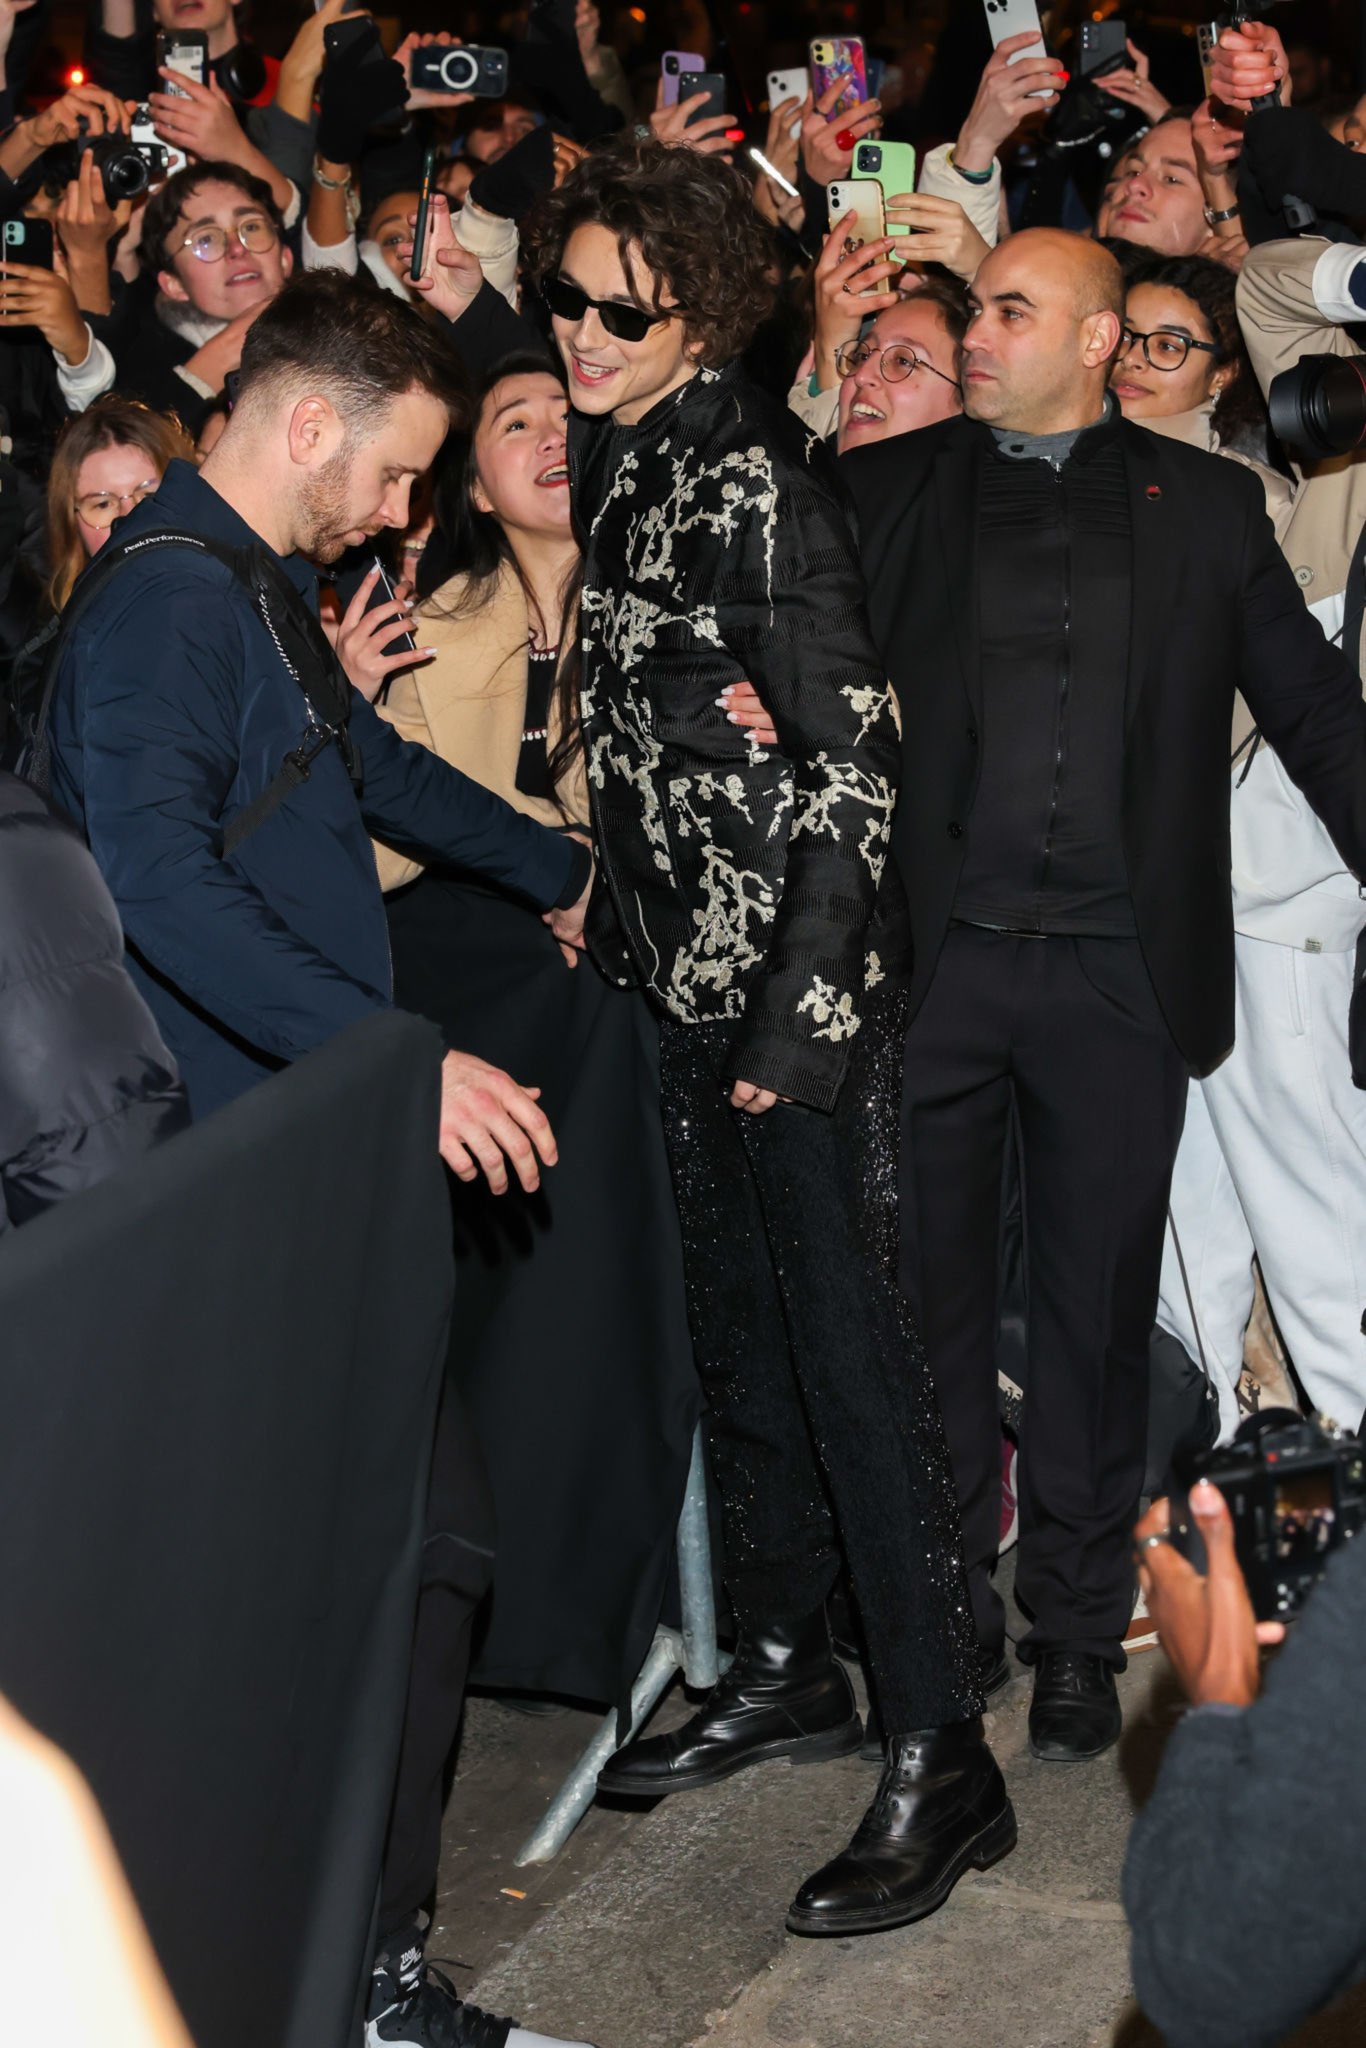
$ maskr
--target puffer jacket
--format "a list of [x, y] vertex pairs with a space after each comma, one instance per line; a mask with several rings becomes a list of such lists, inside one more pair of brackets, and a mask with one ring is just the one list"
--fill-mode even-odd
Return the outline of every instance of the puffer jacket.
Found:
[[190, 1122], [185, 1093], [154, 1020], [126, 972], [118, 913], [93, 859], [71, 826], [28, 783], [0, 773], [0, 1235], [51, 1205], [102, 1180]]
[[[868, 625], [864, 586], [843, 488], [827, 450], [782, 406], [732, 368], [700, 373], [630, 427], [572, 417], [569, 443], [575, 514], [585, 532], [580, 711], [600, 878], [589, 913], [589, 942], [601, 967], [620, 981], [632, 968], [667, 1014], [684, 1024], [735, 1020], [726, 1073], [825, 1112], [834, 1108], [867, 991], [904, 970], [909, 935], [903, 890], [886, 853], [901, 761], [896, 707]], [[730, 723], [716, 701], [725, 685], [750, 680], [773, 717], [780, 745], [766, 752]]]

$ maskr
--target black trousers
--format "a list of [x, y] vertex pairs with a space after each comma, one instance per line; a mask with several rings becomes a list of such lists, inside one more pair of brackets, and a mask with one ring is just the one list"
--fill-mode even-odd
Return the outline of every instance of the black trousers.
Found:
[[708, 1406], [709, 1446], [722, 1509], [725, 1581], [741, 1625], [799, 1618], [819, 1608], [837, 1577], [842, 1541], [862, 1613], [878, 1698], [887, 1728], [900, 1732], [968, 1719], [981, 1709], [976, 1653], [946, 1444], [923, 1351], [895, 1281], [898, 1081], [906, 1012], [903, 993], [891, 988], [868, 1000], [838, 1107], [829, 1116], [782, 1104], [760, 1118], [730, 1109], [723, 1067], [733, 1025], [663, 1023], [661, 1053], [665, 1131], [680, 1213], [691, 1328]]
[[494, 1558], [494, 1507], [481, 1450], [458, 1392], [448, 1374], [438, 1413], [428, 1502], [427, 1527], [402, 1741], [382, 1871], [378, 1931], [381, 1942], [409, 1922], [434, 1893], [439, 1869], [446, 1768], [457, 1733], [468, 1675], [474, 1619], [491, 1582]]
[[1001, 1445], [996, 1382], [998, 1251], [1003, 1158], [1013, 1103], [1020, 1135], [1028, 1309], [1028, 1382], [1018, 1465], [1020, 1531], [1016, 1591], [1033, 1622], [1021, 1654], [1063, 1645], [1093, 1651], [1119, 1665], [1134, 1594], [1130, 1542], [1145, 1467], [1149, 1338], [1155, 1315], [1168, 1193], [1187, 1087], [1186, 1069], [1161, 1014], [1136, 940], [1021, 937], [957, 925], [951, 928], [927, 996], [906, 1038], [902, 1130], [902, 1284], [918, 1315], [947, 1430], [958, 1489], [974, 1613], [982, 1643], [995, 1650], [1004, 1645], [1005, 1609], [990, 1581], [999, 1543]]

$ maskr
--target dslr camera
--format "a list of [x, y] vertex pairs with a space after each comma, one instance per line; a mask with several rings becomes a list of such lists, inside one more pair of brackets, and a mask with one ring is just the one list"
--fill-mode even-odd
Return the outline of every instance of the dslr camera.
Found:
[[150, 115], [145, 107], [137, 110], [131, 136], [118, 133], [90, 135], [83, 121], [79, 138], [46, 152], [44, 183], [49, 189], [63, 190], [78, 174], [81, 156], [91, 154], [99, 169], [106, 202], [112, 207], [122, 200], [137, 198], [171, 169], [171, 151], [152, 138]]
[[445, 46], [437, 44], [420, 47], [412, 54], [412, 87], [440, 93], [466, 93], [496, 99], [506, 97], [509, 80], [508, 52], [500, 48], [479, 45]]
[[1269, 1409], [1244, 1420], [1227, 1446], [1190, 1458], [1182, 1475], [1186, 1488], [1170, 1498], [1172, 1546], [1202, 1572], [1208, 1567], [1205, 1547], [1189, 1505], [1189, 1487], [1201, 1478], [1211, 1481], [1224, 1495], [1233, 1523], [1237, 1555], [1258, 1620], [1284, 1622], [1295, 1617], [1322, 1576], [1332, 1554], [1359, 1532], [1366, 1517], [1366, 1446], [1335, 1425], [1309, 1420], [1288, 1409]]
[[1366, 444], [1366, 355], [1343, 357], [1328, 353], [1310, 354], [1272, 380], [1268, 393], [1268, 409], [1271, 426], [1280, 440], [1316, 459], [1350, 452]]

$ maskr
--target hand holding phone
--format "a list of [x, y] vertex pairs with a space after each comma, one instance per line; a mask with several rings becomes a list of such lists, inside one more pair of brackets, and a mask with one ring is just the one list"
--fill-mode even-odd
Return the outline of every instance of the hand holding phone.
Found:
[[818, 98], [837, 83], [840, 89], [828, 116], [832, 121], [870, 98], [863, 40], [859, 37], [815, 38], [810, 45], [811, 73], [814, 91]]
[[706, 81], [705, 91], [682, 97], [671, 107], [663, 104], [664, 82], [662, 76], [656, 91], [656, 107], [650, 118], [650, 128], [658, 140], [671, 146], [687, 146], [708, 154], [728, 153], [732, 146], [729, 138], [735, 127], [732, 117], [723, 111], [708, 112], [714, 101], [714, 88], [720, 83], [724, 100], [724, 83], [715, 74], [689, 73], [680, 82], [685, 93], [699, 79]]
[[726, 80], [722, 74], [701, 70], [684, 75], [679, 82], [679, 104], [692, 108], [694, 118], [727, 116], [726, 100], [727, 94]]
[[[188, 78], [201, 87], [207, 86], [209, 74], [208, 36], [204, 31], [159, 32], [156, 37], [156, 62], [158, 70], [166, 69]], [[165, 81], [165, 89], [168, 94], [179, 97], [191, 97], [171, 81]]]
[[351, 598], [336, 629], [335, 651], [352, 685], [371, 703], [379, 696], [394, 673], [434, 657], [435, 649], [418, 647], [408, 626], [411, 609], [409, 599], [398, 594], [380, 559], [376, 556]]
[[409, 271], [410, 280], [415, 283], [423, 278], [425, 271], [429, 220], [438, 159], [438, 150], [433, 144], [425, 153]]

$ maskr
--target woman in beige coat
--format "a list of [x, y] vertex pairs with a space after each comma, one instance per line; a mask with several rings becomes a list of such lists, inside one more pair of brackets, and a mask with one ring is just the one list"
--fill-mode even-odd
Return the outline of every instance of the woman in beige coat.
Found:
[[[560, 1161], [533, 1198], [514, 1188], [500, 1199], [452, 1181], [458, 1272], [450, 1366], [485, 1455], [497, 1514], [497, 1555], [492, 1603], [474, 1674], [489, 1685], [622, 1703], [643, 1659], [660, 1610], [699, 1400], [685, 1320], [677, 1230], [657, 1105], [657, 1027], [641, 994], [609, 985], [585, 955], [571, 973], [538, 914], [460, 874], [426, 868], [404, 848], [375, 848], [389, 909], [397, 1003], [431, 1018], [448, 1038], [536, 1087], [558, 1137]], [[542, 356], [508, 358], [477, 394], [473, 431], [448, 443], [435, 492], [437, 524], [422, 559], [414, 636], [435, 658], [394, 676], [378, 709], [402, 731], [542, 821], [571, 829], [587, 820], [586, 790], [576, 740], [572, 648], [578, 552], [570, 521], [564, 383]]]

